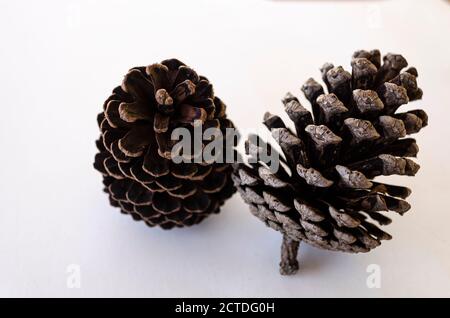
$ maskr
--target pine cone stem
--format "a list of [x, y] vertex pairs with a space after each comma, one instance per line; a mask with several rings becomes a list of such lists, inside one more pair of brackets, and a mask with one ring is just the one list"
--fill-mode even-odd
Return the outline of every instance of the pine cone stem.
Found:
[[299, 265], [297, 257], [300, 241], [292, 240], [288, 235], [283, 235], [283, 239], [281, 249], [280, 275], [292, 275], [296, 273], [299, 269]]

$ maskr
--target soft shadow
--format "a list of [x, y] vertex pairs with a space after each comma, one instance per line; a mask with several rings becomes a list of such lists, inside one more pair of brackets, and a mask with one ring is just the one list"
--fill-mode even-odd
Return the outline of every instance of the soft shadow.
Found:
[[331, 251], [323, 250], [316, 248], [305, 243], [300, 245], [299, 254], [298, 261], [299, 259], [299, 275], [308, 275], [317, 272], [325, 271], [327, 267], [331, 267], [336, 262], [336, 258], [337, 254]]

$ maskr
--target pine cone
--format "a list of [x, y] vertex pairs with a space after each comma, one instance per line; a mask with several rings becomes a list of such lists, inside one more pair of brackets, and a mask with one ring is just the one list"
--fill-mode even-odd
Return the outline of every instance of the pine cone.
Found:
[[[219, 98], [214, 96], [213, 87], [205, 77], [197, 75], [195, 71], [176, 59], [171, 59], [145, 67], [136, 67], [131, 69], [125, 77], [121, 86], [115, 88], [104, 104], [103, 112], [98, 115], [98, 122], [101, 132], [101, 136], [97, 143], [98, 152], [95, 157], [94, 167], [102, 173], [105, 190], [108, 194], [111, 205], [120, 208], [122, 213], [129, 214], [136, 220], [142, 220], [149, 226], [160, 226], [165, 229], [196, 224], [212, 213], [218, 213], [220, 207], [235, 191], [231, 178], [232, 168], [231, 164], [198, 162], [176, 164], [171, 159], [171, 151], [176, 142], [171, 140], [171, 133], [175, 128], [184, 127], [193, 132], [194, 121], [202, 121], [203, 129], [215, 127], [223, 131], [234, 126], [226, 117], [224, 104]], [[200, 154], [190, 155], [191, 160]]]
[[283, 233], [282, 256], [279, 271], [283, 274], [294, 274], [298, 268], [297, 256], [298, 244], [302, 241], [323, 249], [355, 253], [368, 251], [380, 245], [381, 241], [392, 238], [372, 222], [377, 222], [379, 226], [388, 224], [392, 221], [382, 211], [393, 211], [403, 215], [411, 206], [404, 200], [410, 193], [409, 188], [373, 181], [376, 176], [403, 175], [414, 176], [420, 166], [407, 157], [416, 157], [418, 149], [415, 139], [403, 137], [417, 132], [427, 125], [427, 114], [422, 110], [396, 112], [400, 106], [422, 97], [422, 91], [416, 84], [417, 71], [414, 67], [401, 72], [408, 64], [401, 55], [386, 54], [381, 65], [379, 50], [355, 52], [351, 62], [352, 74], [327, 62], [321, 69], [322, 77], [329, 93], [311, 77], [301, 88], [312, 107], [312, 114], [289, 92], [283, 100], [285, 110], [295, 126], [295, 133], [285, 126], [280, 117], [266, 113], [263, 122], [269, 128], [284, 154], [278, 171], [271, 170], [260, 159], [265, 150], [271, 155], [277, 151], [260, 138], [249, 139], [246, 143], [246, 152], [249, 156], [250, 165], [242, 164], [236, 165], [233, 179], [242, 197], [250, 206], [251, 212], [270, 227]]

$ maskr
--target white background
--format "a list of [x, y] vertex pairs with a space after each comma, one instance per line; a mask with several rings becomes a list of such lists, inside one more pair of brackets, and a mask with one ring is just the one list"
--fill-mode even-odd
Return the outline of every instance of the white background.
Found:
[[[87, 296], [210, 296], [221, 297], [255, 296], [313, 297], [320, 296], [450, 296], [449, 181], [450, 177], [449, 146], [450, 3], [446, 1], [266, 1], [262, 0], [218, 1], [0, 1], [0, 296], [76, 297]], [[118, 85], [129, 67], [149, 64], [171, 57], [179, 58], [213, 81], [216, 93], [228, 104], [229, 115], [240, 129], [259, 127], [264, 110], [282, 114], [281, 98], [287, 90], [299, 95], [301, 85], [310, 75], [320, 79], [319, 68], [326, 60], [348, 68], [353, 50], [374, 48], [403, 54], [419, 71], [419, 82], [425, 97], [410, 107], [424, 107], [430, 117], [430, 125], [418, 135], [420, 172], [415, 178], [397, 177], [390, 181], [412, 187], [413, 193], [409, 200], [413, 207], [404, 217], [397, 217], [387, 229], [395, 238], [369, 254], [351, 255], [323, 251], [304, 245], [300, 247], [300, 272], [291, 278], [278, 275], [280, 235], [266, 227], [251, 214], [237, 195], [227, 202], [221, 213], [194, 227], [169, 231], [147, 228], [109, 206], [101, 185], [100, 175], [92, 167], [97, 135], [96, 117], [111, 89]], [[366, 285], [368, 264], [378, 264], [381, 269], [381, 289], [369, 289]], [[67, 289], [67, 266], [77, 263], [81, 270], [81, 289]]]

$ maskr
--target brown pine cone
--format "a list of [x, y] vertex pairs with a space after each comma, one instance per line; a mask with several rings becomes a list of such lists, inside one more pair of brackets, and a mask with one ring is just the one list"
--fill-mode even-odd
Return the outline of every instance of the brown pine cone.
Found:
[[283, 100], [285, 110], [295, 126], [295, 133], [284, 124], [280, 117], [267, 113], [263, 120], [284, 153], [279, 170], [274, 172], [261, 159], [265, 150], [272, 154], [276, 151], [259, 138], [249, 139], [246, 144], [246, 152], [249, 156], [249, 165], [237, 164], [233, 178], [243, 199], [250, 205], [251, 212], [270, 227], [283, 233], [282, 256], [279, 271], [283, 274], [294, 274], [298, 268], [297, 255], [299, 241], [303, 241], [317, 247], [330, 250], [356, 253], [367, 252], [380, 245], [381, 241], [392, 238], [378, 226], [390, 224], [389, 210], [403, 215], [411, 207], [404, 199], [410, 194], [409, 188], [373, 181], [376, 176], [403, 175], [414, 176], [420, 166], [407, 157], [416, 157], [418, 150], [415, 140], [405, 136], [415, 133], [427, 125], [427, 114], [422, 110], [396, 112], [400, 106], [422, 97], [422, 91], [416, 84], [417, 71], [414, 67], [401, 72], [408, 64], [401, 55], [386, 54], [381, 65], [379, 50], [355, 52], [351, 63], [352, 74], [327, 62], [321, 69], [323, 81], [326, 85], [328, 92], [312, 78], [303, 85], [302, 90], [312, 107], [312, 113], [302, 106], [297, 98], [288, 93]]
[[[171, 140], [171, 133], [175, 128], [184, 127], [192, 132], [194, 121], [201, 121], [203, 130], [212, 127], [218, 128], [223, 132], [228, 128], [234, 127], [231, 121], [226, 118], [225, 105], [213, 92], [213, 87], [205, 77], [197, 75], [195, 71], [176, 59], [170, 59], [150, 66], [132, 68], [125, 77], [121, 86], [115, 88], [104, 104], [103, 111], [98, 116], [98, 122], [101, 132], [97, 145], [99, 152], [95, 157], [94, 167], [102, 173], [105, 190], [108, 194], [111, 205], [119, 207], [122, 213], [129, 214], [136, 220], [142, 220], [149, 226], [160, 226], [165, 229], [196, 224], [212, 213], [218, 213], [221, 206], [235, 191], [231, 178], [232, 166], [224, 163], [199, 161], [175, 164], [171, 157], [171, 151], [176, 142]], [[200, 154], [188, 155], [192, 159]], [[205, 146], [205, 142], [201, 140], [201, 144]]]

